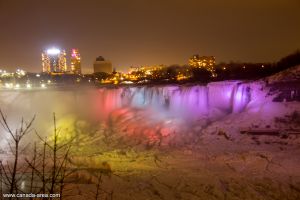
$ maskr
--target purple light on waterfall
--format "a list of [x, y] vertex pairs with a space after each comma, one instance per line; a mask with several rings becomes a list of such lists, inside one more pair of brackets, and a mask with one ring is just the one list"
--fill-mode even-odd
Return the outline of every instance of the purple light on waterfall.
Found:
[[236, 113], [243, 111], [248, 103], [250, 102], [250, 89], [247, 85], [243, 84], [239, 85], [237, 85], [236, 91], [234, 97], [233, 108], [233, 112]]
[[166, 119], [170, 118], [175, 119], [179, 119], [191, 121], [205, 118], [214, 117], [216, 114], [221, 117], [231, 113], [234, 113], [243, 111], [250, 100], [250, 92], [246, 84], [241, 84], [238, 82], [220, 82], [216, 83], [211, 83], [206, 86], [195, 85], [193, 86], [169, 86], [163, 87], [159, 86], [155, 87], [137, 87], [113, 89], [100, 89], [97, 95], [98, 112], [108, 116], [109, 112], [113, 112], [118, 109], [126, 108], [140, 110], [146, 110], [151, 111], [153, 116]]

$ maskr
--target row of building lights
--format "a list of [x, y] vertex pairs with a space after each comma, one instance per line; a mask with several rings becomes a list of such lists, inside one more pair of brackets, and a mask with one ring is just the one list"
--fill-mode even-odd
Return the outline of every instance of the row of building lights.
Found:
[[[26, 87], [21, 87], [21, 85], [17, 83], [18, 84], [9, 83], [5, 83], [4, 87], [7, 89], [32, 89], [33, 85], [32, 87], [32, 84], [28, 83], [24, 86]], [[47, 87], [45, 83], [41, 83], [39, 88], [46, 89], [44, 88], [48, 88]]]

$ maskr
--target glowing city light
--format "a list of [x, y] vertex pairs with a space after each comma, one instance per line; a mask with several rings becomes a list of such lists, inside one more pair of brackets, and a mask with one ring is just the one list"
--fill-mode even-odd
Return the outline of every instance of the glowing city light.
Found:
[[29, 89], [32, 87], [31, 84], [27, 83], [29, 84], [26, 84], [26, 88]]
[[71, 69], [72, 73], [77, 74], [81, 74], [81, 64], [79, 50], [77, 49], [72, 49], [71, 52]]
[[27, 73], [25, 71], [21, 69], [17, 69], [16, 72], [16, 74], [20, 76], [23, 76]]
[[61, 53], [60, 52], [60, 50], [56, 48], [52, 48], [47, 50], [47, 54], [54, 55]]
[[46, 85], [45, 84], [41, 84], [41, 88], [46, 88]]
[[13, 84], [11, 83], [5, 83], [5, 87], [8, 88], [12, 88], [13, 86]]

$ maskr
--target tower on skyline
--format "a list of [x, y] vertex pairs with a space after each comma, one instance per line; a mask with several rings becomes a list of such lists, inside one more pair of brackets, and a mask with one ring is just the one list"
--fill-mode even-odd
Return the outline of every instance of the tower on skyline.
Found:
[[110, 74], [113, 72], [112, 63], [110, 61], [106, 60], [101, 56], [98, 56], [95, 61], [93, 67], [94, 65], [94, 73], [103, 72]]
[[79, 50], [77, 49], [72, 49], [71, 54], [71, 72], [75, 74], [81, 74], [81, 58], [79, 52]]
[[50, 73], [64, 73], [67, 71], [66, 58], [66, 54], [65, 50], [60, 51], [62, 50], [55, 48], [50, 48], [52, 49], [48, 49], [43, 52], [42, 53], [42, 62], [43, 72]]

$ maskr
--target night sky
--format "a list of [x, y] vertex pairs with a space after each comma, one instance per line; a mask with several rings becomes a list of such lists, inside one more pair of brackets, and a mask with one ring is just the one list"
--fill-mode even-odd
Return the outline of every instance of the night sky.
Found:
[[91, 72], [94, 59], [100, 55], [112, 61], [113, 65], [119, 70], [124, 70], [131, 65], [160, 64], [185, 64], [190, 56], [196, 53], [203, 55], [216, 55], [217, 62], [226, 61], [249, 61], [253, 62], [274, 61], [300, 48], [300, 0], [228, 0], [224, 1], [214, 0], [115, 0], [0, 0], [0, 68], [14, 71], [18, 66], [28, 71], [41, 72], [41, 50], [54, 46], [66, 50], [69, 56], [71, 48], [79, 48], [82, 58], [83, 72]]

